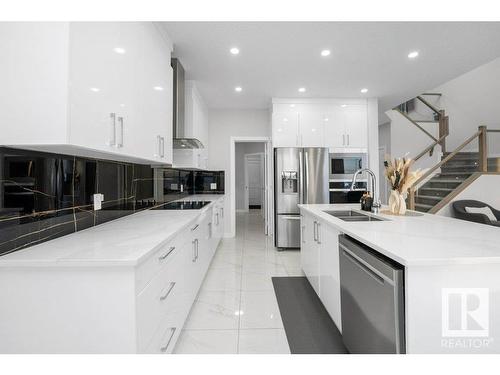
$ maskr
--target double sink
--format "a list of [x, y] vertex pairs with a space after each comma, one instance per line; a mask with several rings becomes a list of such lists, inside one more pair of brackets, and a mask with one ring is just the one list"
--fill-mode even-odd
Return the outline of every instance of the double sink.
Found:
[[367, 222], [384, 221], [384, 219], [376, 217], [356, 211], [352, 210], [341, 210], [337, 211], [323, 211], [330, 215], [338, 218], [344, 221], [351, 222]]

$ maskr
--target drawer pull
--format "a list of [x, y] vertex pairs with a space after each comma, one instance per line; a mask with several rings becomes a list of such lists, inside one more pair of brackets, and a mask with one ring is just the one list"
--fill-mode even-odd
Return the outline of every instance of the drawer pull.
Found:
[[191, 230], [192, 231], [196, 230], [199, 226], [197, 223]]
[[165, 259], [175, 250], [175, 246], [171, 246], [173, 247], [170, 247], [168, 251], [164, 254], [158, 258], [161, 261]]
[[171, 282], [169, 287], [167, 291], [164, 295], [160, 296], [160, 301], [162, 301], [166, 299], [169, 295], [174, 287], [176, 283], [175, 282]]
[[176, 331], [176, 328], [174, 327], [172, 328], [171, 329], [171, 333], [169, 338], [165, 346], [161, 347], [160, 350], [162, 352], [166, 352]]

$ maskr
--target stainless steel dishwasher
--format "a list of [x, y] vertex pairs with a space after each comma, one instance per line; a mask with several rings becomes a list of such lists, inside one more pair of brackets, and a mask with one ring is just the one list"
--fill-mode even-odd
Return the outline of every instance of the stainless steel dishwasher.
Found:
[[350, 353], [405, 353], [404, 316], [404, 267], [363, 244], [345, 235], [341, 235], [339, 239], [341, 298], [341, 309], [342, 335], [344, 343]]

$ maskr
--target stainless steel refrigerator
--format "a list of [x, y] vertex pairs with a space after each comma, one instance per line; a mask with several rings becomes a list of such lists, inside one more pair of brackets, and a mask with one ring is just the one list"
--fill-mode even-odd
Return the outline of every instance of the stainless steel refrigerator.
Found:
[[275, 172], [275, 246], [279, 248], [300, 248], [300, 216], [298, 204], [314, 204], [329, 203], [329, 157], [328, 148], [276, 148], [274, 152]]

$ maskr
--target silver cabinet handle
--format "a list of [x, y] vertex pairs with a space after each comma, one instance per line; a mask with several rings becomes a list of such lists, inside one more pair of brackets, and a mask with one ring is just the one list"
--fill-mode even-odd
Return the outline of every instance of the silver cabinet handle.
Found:
[[319, 244], [323, 243], [321, 241], [321, 223], [319, 222], [317, 222], [317, 243]]
[[216, 225], [220, 224], [219, 223], [219, 215], [217, 212], [215, 216], [216, 218]]
[[211, 239], [212, 237], [212, 222], [208, 223], [208, 239]]
[[164, 347], [160, 347], [160, 351], [162, 352], [166, 352], [176, 331], [176, 328], [174, 327], [171, 328], [171, 333], [167, 342]]
[[191, 227], [191, 231], [195, 231], [199, 226], [197, 223], [192, 229]]
[[347, 145], [350, 145], [350, 141], [349, 134], [347, 134]]
[[111, 135], [109, 143], [110, 146], [115, 146], [116, 144], [116, 113], [110, 113], [111, 125]]
[[317, 221], [314, 221], [313, 232], [313, 239], [316, 243], [317, 239]]
[[176, 284], [176, 282], [171, 282], [167, 291], [164, 295], [160, 296], [160, 301], [164, 301], [168, 296], [169, 295]]
[[118, 143], [117, 142], [117, 147], [123, 147], [124, 139], [124, 121], [123, 117], [119, 116], [118, 119], [119, 124], [120, 128], [120, 135]]
[[286, 216], [284, 215], [280, 217], [285, 220], [301, 220], [300, 217], [301, 216], [296, 215], [292, 215]]
[[346, 144], [345, 139], [345, 134], [343, 134], [343, 145], [345, 145]]
[[222, 208], [220, 209], [221, 215], [221, 217], [224, 218], [224, 208]]
[[170, 247], [168, 251], [164, 254], [158, 258], [161, 261], [165, 259], [174, 251], [176, 247], [175, 246], [171, 246], [173, 247]]
[[302, 241], [300, 242], [305, 243], [304, 230], [305, 232], [305, 226], [301, 226], [301, 237]]
[[165, 154], [165, 141], [164, 137], [160, 137], [160, 149], [161, 153], [160, 154], [161, 158], [164, 158]]
[[197, 257], [196, 240], [196, 239], [192, 241], [193, 249], [193, 257], [192, 262], [196, 262], [197, 258]]
[[200, 240], [196, 239], [196, 261], [199, 257], [199, 241]]

